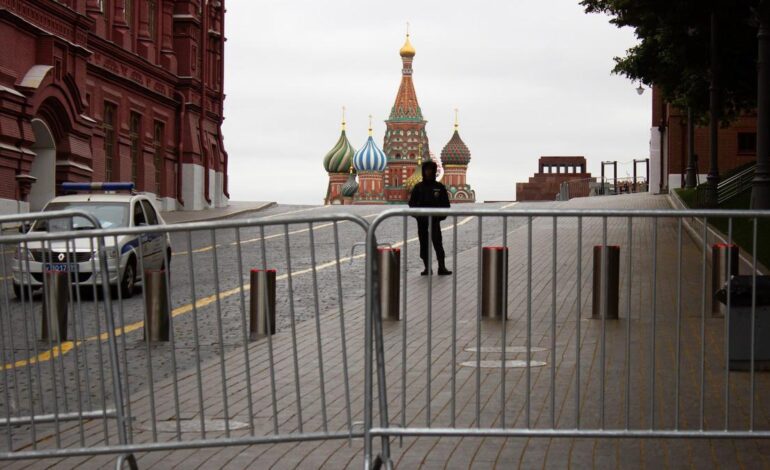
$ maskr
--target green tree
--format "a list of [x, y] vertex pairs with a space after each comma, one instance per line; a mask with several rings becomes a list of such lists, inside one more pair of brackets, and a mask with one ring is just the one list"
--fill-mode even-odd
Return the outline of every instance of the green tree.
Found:
[[721, 65], [717, 73], [721, 98], [722, 119], [725, 124], [742, 112], [755, 109], [757, 101], [757, 23], [755, 9], [760, 0], [580, 0], [587, 13], [602, 13], [611, 17], [610, 22], [620, 28], [632, 27], [640, 43], [626, 51], [625, 57], [616, 57], [613, 72], [658, 88], [667, 101], [684, 109], [689, 106], [702, 122], [708, 121], [710, 75], [711, 71], [710, 50], [711, 29], [710, 20], [713, 7], [717, 17], [718, 56]]

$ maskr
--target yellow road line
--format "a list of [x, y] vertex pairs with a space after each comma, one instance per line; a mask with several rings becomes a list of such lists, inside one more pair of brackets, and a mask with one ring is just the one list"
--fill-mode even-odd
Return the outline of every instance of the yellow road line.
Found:
[[[0, 371], [16, 368], [47, 361], [65, 354], [80, 344], [97, 340], [104, 341], [108, 340], [108, 331], [101, 334], [89, 337], [83, 340], [63, 342], [61, 345], [40, 353], [36, 357], [20, 360], [12, 364], [8, 363], [0, 367]], [[222, 300], [238, 293], [243, 289], [244, 293], [250, 289], [250, 285], [245, 284], [234, 288], [196, 300], [194, 304], [196, 309], [205, 307], [215, 302], [218, 296]], [[144, 321], [138, 321], [115, 330], [115, 337], [144, 328]], [[171, 315], [175, 317], [191, 312], [193, 308], [193, 302], [171, 310]], [[316, 266], [316, 271], [326, 269], [337, 264], [336, 259]], [[357, 255], [343, 257], [338, 261], [341, 263], [365, 257], [365, 252]], [[314, 268], [310, 267], [290, 273], [293, 277], [312, 272]], [[464, 225], [473, 219], [473, 217], [467, 217], [456, 223], [458, 227]], [[288, 278], [288, 273], [276, 277], [276, 281]], [[393, 247], [399, 247], [404, 245], [404, 240], [393, 244]], [[417, 241], [418, 237], [407, 239], [405, 243], [411, 243]], [[452, 230], [453, 226], [451, 225], [442, 229], [442, 231]]]
[[501, 207], [501, 209], [506, 209], [511, 207], [519, 203], [517, 202], [519, 201], [515, 201]]

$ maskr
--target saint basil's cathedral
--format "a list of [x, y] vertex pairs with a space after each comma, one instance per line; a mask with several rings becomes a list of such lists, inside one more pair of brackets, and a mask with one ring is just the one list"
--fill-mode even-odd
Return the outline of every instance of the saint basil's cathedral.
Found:
[[425, 127], [427, 122], [423, 117], [417, 98], [412, 78], [412, 64], [415, 53], [407, 32], [406, 40], [399, 52], [403, 63], [401, 84], [389, 117], [386, 121], [386, 129], [382, 150], [374, 142], [370, 115], [369, 135], [362, 148], [356, 151], [347, 139], [343, 115], [342, 130], [337, 142], [324, 158], [323, 165], [330, 177], [324, 204], [403, 204], [408, 201], [410, 191], [422, 178], [421, 168], [422, 162], [431, 159], [438, 165], [438, 178], [447, 188], [451, 203], [475, 203], [475, 193], [466, 182], [467, 167], [470, 161], [470, 151], [460, 137], [456, 117], [454, 133], [441, 152], [440, 159], [430, 152], [428, 138]]

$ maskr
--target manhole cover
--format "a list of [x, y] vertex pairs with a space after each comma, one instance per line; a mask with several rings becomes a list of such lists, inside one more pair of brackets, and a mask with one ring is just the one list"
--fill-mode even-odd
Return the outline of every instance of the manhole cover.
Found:
[[[527, 368], [527, 361], [521, 360], [505, 360], [505, 368]], [[480, 368], [501, 368], [501, 360], [481, 360], [479, 363]], [[539, 361], [529, 361], [530, 367], [538, 367], [545, 366], [547, 362]], [[477, 361], [466, 361], [459, 364], [464, 367], [477, 367]]]
[[[179, 429], [183, 432], [201, 432], [201, 421], [198, 419], [191, 419], [189, 420], [179, 420]], [[222, 419], [205, 419], [204, 424], [206, 431], [226, 431], [226, 420]], [[158, 432], [164, 432], [177, 433], [177, 420], [169, 420], [156, 422], [156, 428]], [[230, 431], [248, 428], [248, 423], [233, 420], [229, 420], [229, 427]], [[152, 431], [152, 425], [149, 423], [141, 423], [138, 428], [145, 431]]]
[[[483, 346], [479, 349], [481, 353], [502, 353], [502, 347], [496, 346]], [[514, 354], [527, 352], [526, 346], [506, 346], [506, 353], [510, 353]], [[547, 349], [542, 347], [530, 347], [530, 353], [547, 351]], [[474, 347], [470, 347], [465, 349], [465, 351], [470, 352], [476, 352], [478, 348]]]

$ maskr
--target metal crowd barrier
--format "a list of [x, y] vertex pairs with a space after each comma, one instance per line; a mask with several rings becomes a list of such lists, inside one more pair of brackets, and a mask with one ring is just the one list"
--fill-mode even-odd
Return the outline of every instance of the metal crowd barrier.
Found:
[[[0, 296], [0, 460], [83, 457], [93, 466], [107, 465], [118, 455], [118, 464], [136, 468], [136, 452], [257, 444], [361, 438], [364, 431], [353, 422], [354, 406], [349, 381], [347, 333], [363, 328], [364, 314], [348, 318], [344, 310], [347, 299], [363, 295], [364, 255], [343, 257], [339, 253], [364, 240], [368, 223], [354, 214], [333, 214], [299, 218], [284, 216], [172, 225], [101, 229], [93, 216], [78, 212], [53, 212], [0, 219], [0, 224], [18, 221], [58, 221], [59, 231], [0, 234], [3, 286]], [[256, 295], [266, 305], [250, 306], [250, 270], [271, 271], [275, 295]], [[69, 315], [61, 320], [61, 336], [50, 335], [43, 341], [38, 340], [42, 311], [55, 312], [63, 301]], [[46, 288], [47, 271], [63, 271], [72, 290]], [[109, 285], [135, 272], [136, 293]], [[259, 312], [260, 320], [272, 324], [250, 325], [251, 312]], [[10, 283], [22, 281], [17, 300], [11, 292]], [[88, 220], [91, 228], [71, 224], [76, 217]], [[318, 270], [326, 270], [330, 275], [319, 277]], [[278, 329], [275, 335], [260, 334]]]
[[[770, 219], [769, 211], [442, 209], [396, 209], [383, 212], [371, 223], [368, 234], [364, 454], [364, 468], [393, 467], [396, 442], [419, 437], [770, 438], [770, 422], [757, 403], [770, 392], [770, 382], [755, 372], [756, 366], [770, 364], [764, 356], [767, 335], [763, 292], [757, 293], [757, 250], [766, 240], [757, 239], [758, 222]], [[374, 249], [384, 223], [403, 223], [403, 245], [407, 246], [407, 225], [417, 216], [446, 217], [447, 263], [453, 271], [451, 278], [409, 276], [403, 272], [402, 313], [400, 334], [389, 328], [384, 336]], [[733, 295], [730, 283], [725, 284], [725, 318], [711, 317], [707, 275], [712, 243], [733, 243], [733, 221], [747, 219], [753, 233], [751, 259], [743, 268], [752, 285]], [[490, 288], [481, 270], [485, 245], [499, 245], [511, 255], [504, 286], [508, 314], [497, 320], [483, 318], [482, 303]], [[728, 240], [717, 240], [704, 228], [700, 239], [689, 240], [684, 224], [689, 220], [727, 219]], [[611, 261], [591, 263], [592, 246], [620, 246], [619, 279], [612, 279]], [[731, 372], [731, 344], [740, 344], [747, 373], [741, 376]], [[474, 226], [458, 246], [458, 220], [469, 221]], [[730, 330], [730, 317], [739, 314], [744, 315], [741, 329]], [[591, 298], [602, 303], [593, 317]], [[402, 266], [411, 263], [407, 253], [402, 253]], [[619, 302], [619, 319], [611, 318]], [[734, 391], [743, 386], [748, 397]], [[591, 270], [603, 266], [598, 276]]]
[[[348, 439], [352, 453], [360, 443], [364, 468], [391, 467], [397, 444], [414, 437], [770, 438], [770, 425], [756, 403], [770, 392], [770, 383], [757, 369], [770, 364], [762, 346], [767, 295], [756, 288], [763, 279], [757, 259], [758, 221], [770, 219], [770, 213], [754, 211], [574, 210], [464, 209], [383, 211], [371, 224], [356, 214], [244, 219], [134, 228], [72, 229], [77, 217], [99, 224], [85, 213], [63, 212], [0, 218], [0, 225], [20, 220], [68, 220], [64, 231], [0, 235], [3, 286], [0, 291], [0, 460], [80, 457], [95, 467], [116, 460], [136, 468], [136, 452]], [[751, 260], [740, 257], [742, 281], [727, 282], [716, 296], [726, 304], [724, 319], [710, 315], [709, 258], [714, 243], [733, 244], [733, 224], [739, 219], [752, 221]], [[415, 216], [443, 218], [449, 276], [422, 276], [413, 234]], [[593, 280], [592, 246], [620, 246], [619, 280], [611, 282], [606, 268]], [[60, 288], [32, 289], [32, 284], [45, 286], [45, 265], [61, 264], [73, 287], [64, 300]], [[728, 239], [716, 241], [704, 224], [699, 240], [685, 224], [690, 220], [728, 219]], [[58, 312], [66, 302], [68, 315], [56, 334], [37, 340], [43, 312]], [[123, 264], [132, 264], [142, 294], [129, 298], [108, 283], [126, 273]], [[390, 244], [387, 272], [379, 272], [378, 239]], [[23, 280], [17, 301], [8, 287], [14, 274]], [[506, 259], [490, 256], [484, 269], [484, 247], [495, 247]], [[342, 256], [365, 239], [365, 254]], [[618, 319], [612, 318], [609, 298], [620, 303]], [[594, 298], [601, 299], [600, 316], [592, 316]], [[733, 273], [734, 257], [726, 257], [725, 273]], [[484, 297], [496, 314], [486, 316]], [[133, 247], [116, 254], [117, 244]], [[730, 357], [738, 342], [741, 356]]]

